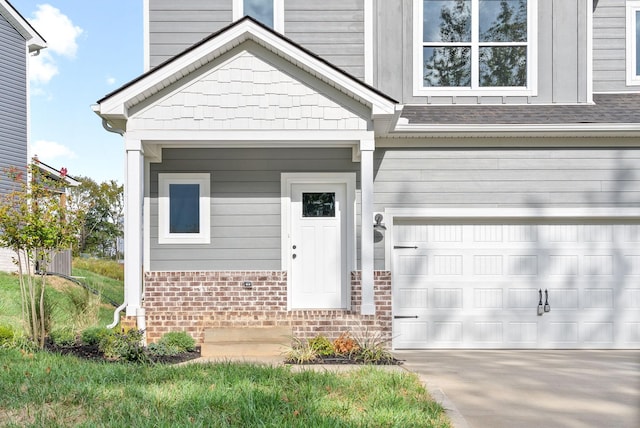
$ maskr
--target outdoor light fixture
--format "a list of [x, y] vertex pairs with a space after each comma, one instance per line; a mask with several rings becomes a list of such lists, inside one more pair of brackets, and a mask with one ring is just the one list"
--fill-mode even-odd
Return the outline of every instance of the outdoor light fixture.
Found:
[[379, 213], [375, 215], [374, 219], [375, 221], [374, 226], [374, 230], [386, 230], [386, 226], [382, 223], [383, 219], [383, 215]]

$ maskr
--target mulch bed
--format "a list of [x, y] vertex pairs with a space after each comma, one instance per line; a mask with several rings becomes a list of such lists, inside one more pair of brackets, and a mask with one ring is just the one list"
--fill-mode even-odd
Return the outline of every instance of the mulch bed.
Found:
[[[69, 346], [58, 346], [49, 341], [45, 345], [45, 349], [50, 352], [54, 352], [63, 355], [71, 355], [82, 359], [95, 361], [114, 362], [112, 360], [105, 358], [104, 354], [99, 350], [97, 345], [76, 344]], [[193, 352], [186, 352], [172, 356], [164, 356], [148, 355], [152, 363], [167, 364], [177, 364], [199, 358], [201, 356], [199, 347]]]

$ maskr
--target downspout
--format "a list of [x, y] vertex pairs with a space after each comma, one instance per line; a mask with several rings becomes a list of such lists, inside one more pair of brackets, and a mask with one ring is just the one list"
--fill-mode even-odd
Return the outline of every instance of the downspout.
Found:
[[[128, 304], [126, 298], [123, 303], [114, 311], [114, 319], [113, 323], [106, 326], [107, 328], [112, 329], [119, 323], [120, 319], [120, 312], [126, 308]], [[102, 119], [102, 126], [106, 131], [118, 134], [123, 137], [125, 132], [126, 131], [113, 127], [106, 119]], [[144, 312], [142, 318], [144, 324]], [[140, 318], [138, 315], [138, 319]]]

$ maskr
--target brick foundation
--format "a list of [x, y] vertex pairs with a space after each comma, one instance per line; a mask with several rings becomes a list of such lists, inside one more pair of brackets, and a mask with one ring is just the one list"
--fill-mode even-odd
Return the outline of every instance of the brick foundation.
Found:
[[[374, 275], [374, 296], [376, 308], [376, 316], [360, 316], [361, 288], [359, 271], [351, 274], [351, 308], [343, 310], [301, 310], [287, 311], [287, 272], [277, 271], [214, 271], [210, 272], [149, 272], [145, 274], [144, 306], [146, 310], [147, 338], [148, 342], [155, 342], [165, 333], [171, 331], [186, 331], [199, 343], [203, 342], [204, 329], [226, 327], [255, 327], [284, 326], [291, 327], [293, 336], [299, 338], [309, 338], [322, 334], [333, 340], [346, 330], [356, 334], [364, 330], [380, 333], [390, 346], [392, 322], [391, 295], [391, 274], [387, 271], [376, 271]], [[244, 281], [251, 281], [253, 286], [249, 289], [243, 286]]]

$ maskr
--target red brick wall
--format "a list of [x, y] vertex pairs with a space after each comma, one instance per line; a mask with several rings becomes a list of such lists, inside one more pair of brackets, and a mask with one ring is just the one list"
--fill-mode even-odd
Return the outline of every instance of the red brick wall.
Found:
[[[386, 271], [375, 271], [374, 295], [376, 307], [376, 316], [360, 316], [361, 295], [360, 274], [354, 271], [351, 276], [351, 308], [343, 310], [303, 310], [287, 311], [287, 281], [286, 272], [276, 271], [213, 271], [209, 272], [149, 272], [145, 274], [144, 306], [146, 310], [147, 338], [148, 342], [155, 342], [165, 333], [171, 331], [186, 331], [195, 338], [198, 343], [202, 343], [205, 329], [224, 327], [244, 327], [290, 326], [294, 337], [307, 338], [322, 334], [333, 340], [346, 330], [356, 334], [364, 330], [381, 333], [390, 345], [392, 321], [391, 300], [391, 273]], [[252, 281], [252, 287], [248, 290], [242, 285], [246, 281]]]

